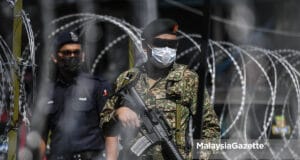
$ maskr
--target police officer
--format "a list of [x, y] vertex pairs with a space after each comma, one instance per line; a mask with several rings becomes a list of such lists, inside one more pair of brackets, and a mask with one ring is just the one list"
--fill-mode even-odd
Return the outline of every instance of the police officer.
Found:
[[[140, 67], [134, 68], [124, 72], [117, 79], [115, 83], [115, 91], [117, 91], [130, 81], [134, 82], [135, 88], [145, 102], [148, 108], [155, 108], [161, 110], [171, 127], [174, 134], [173, 138], [179, 150], [185, 159], [191, 159], [192, 157], [188, 142], [188, 132], [185, 132], [189, 129], [188, 124], [190, 117], [195, 114], [197, 101], [198, 79], [198, 75], [187, 68], [187, 66], [175, 63], [178, 42], [177, 37], [178, 24], [174, 21], [169, 19], [157, 19], [147, 25], [143, 31], [142, 36], [144, 39], [143, 46], [148, 56], [148, 61]], [[115, 96], [108, 100], [102, 113], [102, 125], [104, 129], [106, 138], [106, 149], [107, 159], [112, 160], [117, 159], [118, 147], [118, 135], [121, 135], [121, 140], [128, 137], [122, 137], [123, 133], [116, 124], [121, 123], [123, 127], [129, 130], [140, 127], [140, 122], [137, 114], [127, 106], [127, 103], [122, 103], [122, 97]], [[220, 136], [220, 129], [217, 117], [209, 101], [209, 97], [206, 91], [205, 103], [203, 107], [204, 111], [203, 124], [203, 139], [209, 141], [214, 140], [218, 140]], [[157, 145], [148, 150], [144, 155], [139, 158], [143, 159], [167, 159], [161, 147]], [[208, 151], [202, 154], [202, 159], [208, 159], [212, 151]], [[119, 158], [125, 157], [127, 153], [121, 152], [122, 154]], [[128, 146], [128, 144], [121, 144], [124, 146]], [[137, 134], [137, 138], [142, 135]]]
[[48, 159], [51, 160], [96, 160], [101, 159], [104, 148], [104, 140], [102, 130], [99, 126], [100, 120], [100, 113], [104, 105], [110, 89], [109, 83], [102, 79], [82, 72], [81, 65], [84, 61], [85, 54], [83, 53], [81, 44], [78, 36], [73, 32], [63, 32], [56, 37], [55, 44], [55, 53], [51, 56], [52, 60], [57, 68], [53, 81], [50, 85], [47, 99], [43, 107], [45, 110], [47, 120], [44, 128], [43, 141], [41, 146], [42, 154], [45, 154], [45, 148], [49, 133], [50, 133], [50, 143], [50, 153]]

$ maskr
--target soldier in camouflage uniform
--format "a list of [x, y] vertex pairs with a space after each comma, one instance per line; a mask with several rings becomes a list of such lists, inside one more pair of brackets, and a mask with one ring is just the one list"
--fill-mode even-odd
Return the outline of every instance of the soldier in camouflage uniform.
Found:
[[[149, 109], [156, 108], [162, 111], [172, 130], [174, 136], [173, 138], [179, 150], [185, 159], [192, 159], [190, 150], [186, 150], [186, 130], [188, 126], [189, 118], [196, 113], [198, 81], [198, 75], [190, 70], [184, 65], [174, 63], [176, 55], [176, 50], [178, 43], [176, 39], [176, 33], [178, 29], [177, 23], [172, 20], [166, 19], [158, 19], [149, 24], [144, 30], [142, 36], [145, 40], [144, 45], [148, 55], [148, 61], [141, 66], [129, 70], [121, 74], [117, 79], [115, 83], [115, 92], [129, 83], [135, 81], [135, 88]], [[115, 124], [120, 121], [124, 128], [131, 130], [140, 126], [137, 114], [119, 101], [121, 97], [113, 96], [106, 104], [101, 115], [102, 126], [106, 135], [106, 145], [107, 159], [116, 159], [118, 142], [117, 136], [120, 134], [120, 125]], [[220, 135], [220, 129], [218, 120], [212, 106], [209, 101], [209, 97], [206, 91], [205, 98], [203, 124], [203, 134], [202, 138], [207, 141], [218, 140]], [[156, 145], [147, 151], [140, 159], [164, 159], [162, 154], [160, 145]], [[201, 155], [201, 159], [208, 159], [211, 153], [207, 151]], [[139, 133], [135, 138], [142, 136]], [[126, 146], [127, 144], [121, 144]]]

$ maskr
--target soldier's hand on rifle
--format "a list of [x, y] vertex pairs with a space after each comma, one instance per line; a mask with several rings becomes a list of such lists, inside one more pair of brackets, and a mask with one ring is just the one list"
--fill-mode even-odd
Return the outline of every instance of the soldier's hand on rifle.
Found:
[[137, 114], [129, 108], [125, 106], [122, 106], [116, 110], [116, 114], [117, 118], [121, 121], [121, 124], [125, 127], [140, 127], [140, 121]]

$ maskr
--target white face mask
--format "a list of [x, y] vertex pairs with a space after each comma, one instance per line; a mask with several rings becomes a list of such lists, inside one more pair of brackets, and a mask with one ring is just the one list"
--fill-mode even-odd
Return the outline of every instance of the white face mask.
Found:
[[152, 50], [152, 56], [150, 60], [151, 60], [156, 67], [160, 68], [164, 68], [168, 67], [174, 62], [176, 58], [176, 54], [177, 50], [172, 48], [166, 47], [161, 48], [159, 47], [153, 47]]

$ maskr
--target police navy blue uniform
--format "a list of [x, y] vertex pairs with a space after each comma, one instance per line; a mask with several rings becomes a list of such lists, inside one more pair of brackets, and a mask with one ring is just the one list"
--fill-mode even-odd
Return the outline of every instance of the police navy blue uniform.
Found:
[[[47, 140], [47, 136], [50, 130], [51, 131], [50, 156], [49, 160], [56, 159], [74, 159], [65, 157], [72, 156], [77, 153], [81, 153], [93, 151], [94, 152], [99, 153], [104, 150], [104, 140], [102, 130], [99, 126], [100, 120], [100, 114], [111, 89], [109, 83], [106, 81], [85, 73], [81, 73], [70, 83], [66, 83], [58, 78], [55, 83], [51, 84], [53, 89], [49, 91], [49, 98], [47, 102], [47, 123], [45, 133], [43, 136], [44, 140]], [[57, 158], [62, 156], [66, 158]]]

